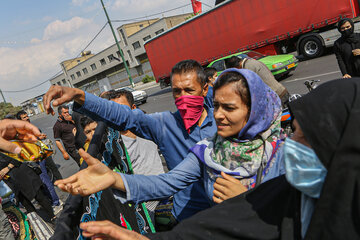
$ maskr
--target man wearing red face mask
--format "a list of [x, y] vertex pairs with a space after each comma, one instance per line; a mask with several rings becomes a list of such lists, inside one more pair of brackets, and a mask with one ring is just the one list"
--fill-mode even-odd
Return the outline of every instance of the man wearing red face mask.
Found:
[[[152, 141], [156, 143], [165, 158], [169, 170], [174, 168], [188, 155], [188, 150], [201, 140], [208, 137], [212, 137], [216, 132], [216, 126], [213, 114], [213, 109], [204, 104], [204, 98], [207, 94], [208, 88], [206, 76], [201, 65], [197, 62], [193, 60], [186, 60], [178, 63], [174, 66], [171, 73], [172, 91], [178, 111], [174, 113], [168, 111], [159, 113], [149, 114], [144, 114], [141, 110], [137, 109], [131, 110], [128, 106], [116, 104], [116, 103], [102, 99], [79, 89], [56, 86], [51, 87], [44, 97], [44, 105], [48, 113], [54, 114], [50, 104], [53, 99], [53, 106], [58, 106], [66, 102], [74, 100], [74, 110], [87, 115], [96, 121], [104, 121], [111, 127], [120, 131], [129, 130], [138, 136]], [[180, 221], [189, 217], [202, 210], [210, 207], [201, 183], [195, 183], [174, 195], [172, 214], [175, 221]]]

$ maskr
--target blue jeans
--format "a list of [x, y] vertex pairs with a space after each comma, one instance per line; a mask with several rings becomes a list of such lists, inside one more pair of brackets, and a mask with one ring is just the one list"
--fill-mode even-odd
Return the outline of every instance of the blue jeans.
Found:
[[43, 183], [45, 184], [46, 190], [48, 190], [46, 194], [49, 195], [50, 198], [53, 206], [57, 206], [60, 204], [59, 199], [59, 198], [56, 193], [55, 189], [47, 173], [46, 167], [45, 163], [46, 164], [45, 160], [44, 160], [39, 163], [42, 172], [40, 175], [40, 177]]

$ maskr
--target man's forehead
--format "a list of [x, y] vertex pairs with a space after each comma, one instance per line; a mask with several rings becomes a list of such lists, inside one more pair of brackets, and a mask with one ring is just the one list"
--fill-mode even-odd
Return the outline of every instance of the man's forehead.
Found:
[[197, 73], [194, 71], [188, 71], [190, 72], [185, 72], [173, 74], [172, 77], [172, 82], [178, 84], [200, 84], [198, 78]]

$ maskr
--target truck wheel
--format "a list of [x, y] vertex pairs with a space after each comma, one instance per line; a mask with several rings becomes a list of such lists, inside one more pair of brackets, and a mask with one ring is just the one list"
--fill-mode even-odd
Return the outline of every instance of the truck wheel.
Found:
[[302, 54], [307, 58], [309, 58], [309, 59], [318, 57], [322, 55], [324, 51], [324, 48], [321, 42], [317, 37], [313, 36], [310, 36], [303, 39], [300, 44], [300, 49]]

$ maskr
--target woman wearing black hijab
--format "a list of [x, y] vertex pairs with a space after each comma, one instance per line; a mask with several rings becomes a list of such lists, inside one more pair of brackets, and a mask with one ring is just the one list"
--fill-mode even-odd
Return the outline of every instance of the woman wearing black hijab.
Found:
[[350, 19], [346, 18], [339, 21], [338, 25], [338, 29], [342, 36], [337, 40], [335, 41], [334, 46], [334, 51], [341, 71], [343, 75], [343, 78], [360, 77], [360, 34], [354, 32], [354, 22]]
[[286, 170], [286, 176], [280, 176], [260, 185], [256, 188], [222, 203], [210, 209], [200, 212], [192, 217], [181, 222], [171, 231], [158, 233], [152, 235], [140, 236], [108, 222], [94, 222], [84, 223], [80, 226], [84, 231], [93, 234], [102, 234], [113, 239], [240, 239], [360, 239], [360, 83], [359, 79], [354, 78], [347, 81], [337, 80], [324, 84], [300, 99], [289, 104], [294, 118], [295, 133], [291, 141], [286, 140], [284, 147], [284, 159]]

